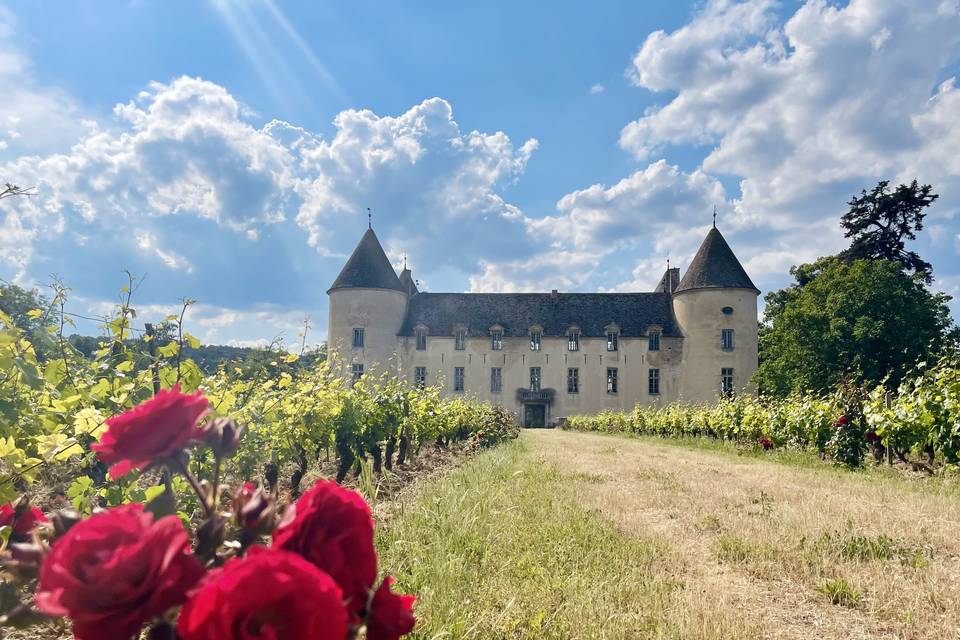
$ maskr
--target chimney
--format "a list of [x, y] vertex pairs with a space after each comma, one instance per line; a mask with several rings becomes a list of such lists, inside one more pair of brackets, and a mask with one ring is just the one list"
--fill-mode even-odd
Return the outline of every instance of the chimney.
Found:
[[550, 294], [553, 299], [554, 297], [554, 299], [558, 297], [558, 290], [556, 289], [552, 289]]

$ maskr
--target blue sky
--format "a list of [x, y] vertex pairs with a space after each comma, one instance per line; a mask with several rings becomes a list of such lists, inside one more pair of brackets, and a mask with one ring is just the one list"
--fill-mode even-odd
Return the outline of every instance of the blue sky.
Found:
[[312, 317], [313, 341], [325, 337], [326, 289], [362, 233], [371, 206], [376, 231], [398, 267], [404, 254], [424, 287], [433, 291], [650, 290], [669, 259], [684, 269], [718, 209], [721, 228], [761, 290], [785, 286], [790, 266], [844, 247], [837, 221], [850, 197], [880, 179], [929, 182], [941, 196], [915, 249], [934, 263], [938, 289], [960, 295], [960, 90], [956, 86], [960, 56], [959, 0], [820, 2], [597, 2], [515, 3], [331, 3], [249, 0], [194, 2], [0, 2], [0, 83], [7, 88], [0, 109], [0, 179], [37, 187], [34, 198], [0, 203], [0, 278], [41, 287], [54, 273], [73, 289], [71, 307], [83, 315], [102, 315], [115, 303], [125, 269], [146, 276], [135, 297], [142, 321], [162, 317], [184, 296], [199, 300], [187, 318], [193, 332], [207, 342], [249, 344], [282, 336], [293, 341], [304, 316]]

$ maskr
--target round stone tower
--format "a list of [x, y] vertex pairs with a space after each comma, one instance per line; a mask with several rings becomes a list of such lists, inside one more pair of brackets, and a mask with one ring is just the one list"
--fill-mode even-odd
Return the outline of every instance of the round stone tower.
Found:
[[408, 294], [389, 261], [371, 226], [365, 233], [333, 284], [327, 291], [329, 305], [328, 352], [337, 354], [344, 376], [389, 371], [397, 374], [398, 331], [404, 319], [408, 298]]
[[756, 288], [718, 229], [714, 226], [709, 232], [673, 293], [673, 310], [683, 337], [680, 401], [691, 403], [713, 402], [725, 391], [754, 393], [755, 389], [751, 379], [758, 366], [758, 340], [757, 299], [760, 291]]

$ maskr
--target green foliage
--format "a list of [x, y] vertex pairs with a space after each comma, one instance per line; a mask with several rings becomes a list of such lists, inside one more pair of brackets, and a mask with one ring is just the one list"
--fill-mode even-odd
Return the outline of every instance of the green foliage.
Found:
[[[796, 394], [784, 398], [741, 396], [719, 400], [715, 405], [670, 404], [660, 407], [636, 407], [632, 413], [603, 412], [593, 416], [574, 416], [567, 419], [565, 429], [679, 438], [696, 437], [715, 438], [755, 447], [766, 439], [772, 447], [788, 447], [809, 450], [851, 467], [859, 466], [871, 438], [903, 459], [912, 452], [938, 456], [946, 464], [956, 466], [960, 461], [960, 367], [953, 360], [945, 359], [930, 367], [921, 367], [922, 372], [903, 381], [896, 393], [880, 384], [869, 391], [847, 383], [824, 395]], [[840, 424], [840, 416], [846, 417], [846, 424]]]
[[928, 284], [932, 281], [932, 266], [915, 252], [905, 250], [905, 239], [916, 240], [916, 232], [923, 229], [924, 210], [940, 197], [932, 192], [931, 185], [919, 186], [915, 179], [910, 185], [900, 184], [892, 193], [889, 189], [889, 181], [881, 181], [869, 192], [864, 190], [849, 202], [850, 209], [841, 219], [841, 225], [845, 230], [845, 236], [852, 239], [851, 246], [840, 255], [845, 260], [869, 259], [886, 260], [898, 263], [905, 273], [917, 275]]
[[[294, 493], [309, 466], [334, 447], [345, 473], [373, 455], [373, 470], [379, 474], [386, 448], [386, 465], [410, 459], [424, 444], [462, 441], [471, 447], [517, 436], [512, 415], [474, 401], [442, 399], [437, 388], [413, 389], [390, 377], [369, 376], [351, 387], [334, 374], [337, 364], [309, 352], [288, 353], [276, 345], [245, 361], [222, 366], [208, 376], [185, 353], [199, 348], [199, 341], [183, 328], [183, 312], [137, 338], [132, 335], [136, 311], [130, 301], [137, 282], [131, 277], [119, 310], [103, 324], [105, 335], [85, 355], [64, 335], [66, 290], [58, 285], [41, 329], [49, 348], [47, 359], [38, 358], [34, 339], [6, 313], [0, 312], [0, 502], [9, 502], [36, 481], [40, 473], [66, 480], [65, 496], [80, 512], [89, 513], [96, 507], [154, 498], [158, 478], [151, 472], [110, 481], [89, 447], [103, 435], [106, 420], [150, 398], [156, 389], [179, 385], [184, 393], [204, 389], [215, 416], [228, 416], [247, 427], [239, 452], [229, 460], [228, 477], [256, 478], [269, 462], [281, 470], [295, 469], [290, 479]], [[213, 461], [201, 449], [190, 463], [196, 474], [211, 477]], [[188, 488], [174, 481], [174, 489], [189, 505]], [[184, 300], [184, 312], [192, 301]]]
[[857, 260], [846, 262], [836, 258], [824, 258], [811, 265], [802, 265], [791, 270], [797, 282], [786, 289], [767, 294], [764, 325], [760, 333], [761, 362], [755, 377], [763, 393], [779, 395], [802, 392], [825, 392], [847, 376], [872, 385], [888, 377], [897, 383], [918, 363], [950, 341], [954, 328], [950, 319], [946, 295], [929, 293], [920, 277], [904, 275], [898, 263], [884, 260]]
[[920, 367], [924, 370], [919, 376], [902, 381], [895, 395], [886, 385], [879, 385], [870, 394], [864, 406], [864, 413], [868, 426], [885, 444], [889, 443], [899, 451], [928, 449], [940, 454], [947, 463], [957, 465], [960, 460], [960, 366], [945, 360], [932, 368]]
[[861, 603], [862, 596], [859, 590], [855, 588], [846, 580], [842, 578], [830, 580], [816, 588], [818, 591], [826, 596], [832, 604], [849, 607], [855, 607]]

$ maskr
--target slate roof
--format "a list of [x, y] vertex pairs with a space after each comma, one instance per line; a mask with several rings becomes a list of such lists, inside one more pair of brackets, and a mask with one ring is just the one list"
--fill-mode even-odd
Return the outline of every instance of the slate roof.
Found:
[[584, 337], [603, 337], [608, 325], [615, 323], [624, 337], [645, 336], [649, 325], [660, 325], [665, 336], [679, 336], [672, 311], [670, 295], [665, 293], [434, 293], [422, 292], [410, 299], [399, 336], [412, 336], [417, 323], [425, 324], [430, 335], [452, 335], [459, 324], [466, 327], [468, 336], [488, 336], [490, 327], [497, 324], [502, 326], [506, 337], [528, 336], [531, 325], [541, 325], [545, 336], [565, 336], [570, 325], [578, 325]]
[[372, 228], [368, 228], [333, 284], [328, 291], [340, 288], [375, 288], [396, 290], [406, 292], [384, 251]]
[[760, 293], [747, 274], [718, 229], [714, 227], [710, 231], [701, 245], [676, 289], [675, 293], [693, 289], [706, 288], [735, 288], [750, 289]]

